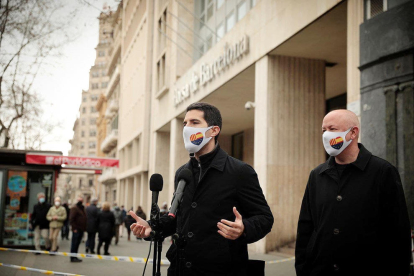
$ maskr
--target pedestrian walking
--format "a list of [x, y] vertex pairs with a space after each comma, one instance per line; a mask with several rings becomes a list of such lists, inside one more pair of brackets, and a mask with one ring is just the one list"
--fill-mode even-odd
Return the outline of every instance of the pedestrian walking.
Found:
[[[145, 221], [146, 219], [146, 215], [141, 206], [138, 206], [136, 211], [135, 214], [140, 218]], [[140, 237], [136, 237], [136, 239], [142, 241], [142, 238]]]
[[70, 210], [67, 203], [65, 202], [63, 205], [64, 209], [65, 208], [67, 216], [63, 224], [61, 234], [61, 238], [62, 240], [66, 238], [68, 241], [69, 239], [69, 222]]
[[160, 210], [160, 216], [162, 216], [166, 214], [168, 214], [168, 207], [167, 202], [163, 202], [162, 208]]
[[[128, 240], [129, 242], [130, 240], [131, 228], [130, 230], [131, 225], [135, 222], [135, 219], [128, 213], [130, 212], [128, 212], [125, 219], [125, 226], [127, 230]], [[133, 207], [131, 207], [130, 211], [133, 211]]]
[[358, 117], [352, 112], [347, 110], [336, 110], [327, 114], [322, 123], [322, 139], [326, 152], [331, 156], [328, 160], [311, 171], [304, 195], [298, 223], [296, 247], [296, 260], [295, 267], [298, 276], [313, 275], [327, 276], [334, 275], [391, 275], [396, 276], [409, 275], [411, 254], [410, 226], [404, 194], [399, 174], [396, 168], [388, 162], [370, 153], [362, 144], [358, 143], [360, 128]]
[[123, 237], [123, 230], [126, 217], [126, 211], [124, 207], [124, 205], [122, 205], [121, 208], [122, 216], [121, 216], [122, 218], [122, 222], [120, 226], [118, 227], [120, 227], [119, 232], [120, 230], [120, 237]]
[[67, 217], [67, 214], [65, 208], [61, 205], [61, 201], [60, 197], [55, 197], [54, 204], [49, 210], [47, 214], [47, 219], [50, 221], [49, 226], [49, 238], [51, 242], [51, 251], [53, 252], [57, 252], [58, 248], [58, 239], [59, 233]]
[[[50, 204], [45, 201], [45, 194], [41, 192], [37, 194], [38, 202], [34, 207], [33, 212], [31, 218], [30, 226], [34, 231], [35, 246], [36, 250], [41, 250], [40, 243], [40, 237], [44, 238], [45, 244], [45, 249], [50, 251], [49, 228], [49, 222], [46, 217], [48, 212], [50, 208]], [[40, 254], [39, 252], [35, 254]]]
[[106, 201], [102, 206], [102, 211], [99, 213], [98, 218], [98, 223], [99, 235], [98, 233], [99, 241], [97, 251], [98, 255], [102, 254], [101, 253], [100, 249], [104, 242], [105, 243], [104, 248], [104, 255], [110, 255], [109, 251], [109, 247], [112, 239], [115, 233], [115, 228], [117, 227], [115, 222], [116, 220], [115, 215], [110, 210], [110, 204]]
[[95, 254], [95, 244], [96, 234], [98, 231], [98, 216], [100, 211], [97, 207], [97, 200], [98, 199], [94, 198], [91, 201], [91, 205], [87, 207], [86, 206], [87, 224], [87, 240], [85, 245], [86, 247], [86, 253], [91, 252], [89, 253]]
[[[79, 246], [82, 240], [83, 235], [86, 230], [87, 222], [87, 218], [84, 205], [83, 207], [83, 197], [84, 196], [80, 195], [77, 197], [77, 201], [76, 205], [71, 208], [69, 221], [72, 228], [71, 253], [78, 253]], [[71, 257], [71, 262], [82, 262], [82, 260], [75, 257]]]
[[122, 211], [119, 206], [118, 207], [116, 203], [114, 203], [114, 208], [112, 212], [113, 212], [115, 219], [115, 245], [117, 245], [119, 241], [119, 231], [120, 226], [122, 226], [123, 219], [122, 218]]

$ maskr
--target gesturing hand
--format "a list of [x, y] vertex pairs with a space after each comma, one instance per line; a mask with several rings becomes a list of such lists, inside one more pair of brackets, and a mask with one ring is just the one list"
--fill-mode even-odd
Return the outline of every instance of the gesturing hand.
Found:
[[235, 207], [233, 207], [233, 211], [236, 217], [235, 221], [233, 222], [226, 220], [222, 219], [217, 225], [220, 230], [218, 230], [218, 233], [223, 236], [223, 237], [231, 240], [235, 240], [241, 236], [243, 234], [244, 230], [244, 225], [242, 219], [242, 217]]
[[129, 211], [129, 213], [137, 222], [132, 224], [130, 227], [131, 230], [136, 237], [141, 238], [145, 238], [149, 237], [152, 230], [147, 221], [144, 220], [137, 216], [133, 211]]

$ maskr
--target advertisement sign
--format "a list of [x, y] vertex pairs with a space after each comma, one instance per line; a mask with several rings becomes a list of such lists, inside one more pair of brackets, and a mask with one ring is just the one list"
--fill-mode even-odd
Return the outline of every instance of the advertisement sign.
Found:
[[80, 157], [69, 156], [51, 155], [26, 154], [26, 163], [30, 164], [49, 165], [65, 165], [79, 167], [91, 168], [114, 167], [119, 167], [119, 159], [105, 158]]
[[6, 195], [10, 197], [10, 209], [13, 210], [19, 210], [20, 208], [20, 198], [26, 196], [27, 180], [27, 172], [23, 171], [9, 171], [8, 176], [8, 180], [6, 192]]

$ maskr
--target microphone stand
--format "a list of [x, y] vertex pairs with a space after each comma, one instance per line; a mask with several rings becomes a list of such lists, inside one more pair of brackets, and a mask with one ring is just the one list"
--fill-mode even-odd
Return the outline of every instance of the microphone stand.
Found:
[[159, 231], [160, 229], [160, 210], [157, 204], [155, 202], [152, 206], [151, 211], [151, 225], [152, 231], [150, 235], [151, 235], [151, 240], [154, 241], [153, 267], [153, 276], [160, 276], [161, 274], [160, 270], [161, 260], [162, 244], [164, 240], [164, 238], [161, 231]]

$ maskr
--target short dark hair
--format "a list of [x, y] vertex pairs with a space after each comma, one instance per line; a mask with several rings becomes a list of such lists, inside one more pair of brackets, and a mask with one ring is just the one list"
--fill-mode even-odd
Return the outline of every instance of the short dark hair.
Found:
[[[220, 132], [221, 132], [222, 126], [222, 119], [221, 114], [218, 108], [210, 104], [202, 102], [195, 102], [197, 103], [190, 104], [187, 108], [186, 112], [188, 112], [192, 110], [199, 110], [204, 112], [204, 118], [208, 125], [209, 126], [217, 126], [220, 128]], [[219, 134], [215, 137], [215, 142], [217, 142]]]

